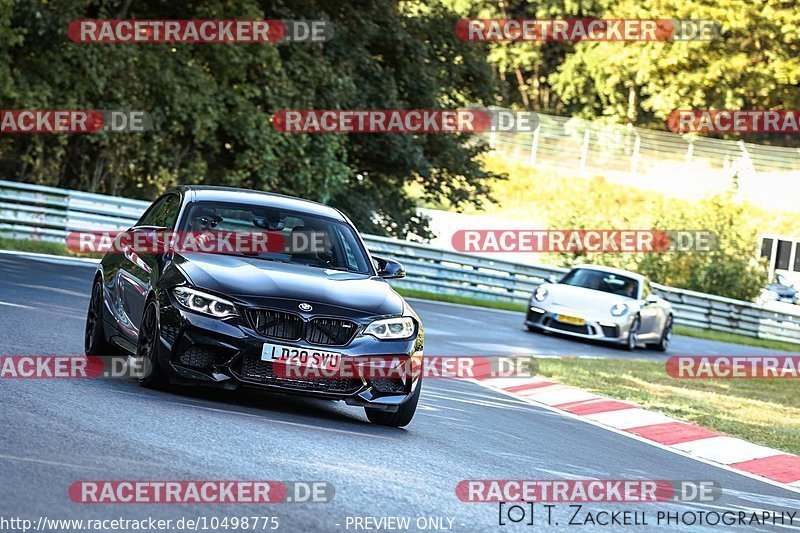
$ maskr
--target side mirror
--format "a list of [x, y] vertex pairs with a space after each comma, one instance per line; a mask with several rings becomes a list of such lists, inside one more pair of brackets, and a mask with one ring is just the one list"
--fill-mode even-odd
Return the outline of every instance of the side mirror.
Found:
[[645, 300], [646, 303], [657, 303], [658, 301], [658, 296], [654, 294], [650, 294]]
[[406, 273], [401, 263], [391, 259], [381, 257], [373, 256], [378, 267], [378, 275], [385, 279], [396, 279], [405, 277]]
[[547, 282], [554, 284], [559, 282], [559, 278], [558, 276], [554, 274], [551, 274], [547, 276]]
[[144, 238], [149, 245], [162, 246], [165, 242], [163, 233], [170, 230], [168, 228], [160, 226], [135, 226], [129, 229], [125, 232], [131, 235], [132, 240], [136, 234], [144, 235]]

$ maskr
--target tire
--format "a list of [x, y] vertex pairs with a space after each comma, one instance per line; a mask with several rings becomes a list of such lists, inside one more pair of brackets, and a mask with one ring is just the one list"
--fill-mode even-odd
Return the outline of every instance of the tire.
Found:
[[641, 322], [640, 317], [637, 316], [631, 325], [629, 336], [625, 345], [625, 348], [629, 351], [633, 351], [636, 349], [638, 341], [638, 333], [640, 326]]
[[666, 352], [669, 346], [671, 339], [671, 333], [673, 320], [672, 315], [668, 316], [660, 339], [658, 343], [652, 346], [654, 349], [661, 352]]
[[138, 378], [139, 384], [146, 388], [160, 389], [167, 385], [168, 379], [158, 360], [157, 354], [160, 332], [158, 306], [156, 300], [150, 299], [145, 307], [140, 325], [137, 343], [136, 359], [142, 363], [144, 370], [144, 375]]
[[114, 344], [108, 341], [105, 333], [104, 324], [104, 298], [101, 278], [98, 277], [93, 284], [87, 316], [85, 328], [84, 343], [85, 355], [90, 356], [104, 356], [121, 355], [122, 351]]
[[401, 405], [397, 412], [392, 413], [369, 408], [365, 406], [365, 412], [368, 419], [371, 423], [378, 425], [394, 427], [404, 427], [410, 423], [415, 413], [420, 395], [421, 387], [421, 382], [419, 382], [416, 389], [411, 398]]

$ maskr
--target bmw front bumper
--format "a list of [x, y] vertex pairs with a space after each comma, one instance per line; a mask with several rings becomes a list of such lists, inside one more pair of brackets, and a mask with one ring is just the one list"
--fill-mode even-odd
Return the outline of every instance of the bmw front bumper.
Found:
[[415, 337], [403, 340], [379, 340], [371, 336], [360, 336], [361, 329], [373, 319], [352, 320], [359, 323], [358, 331], [348, 343], [340, 346], [311, 344], [303, 340], [286, 340], [259, 335], [245, 317], [233, 317], [222, 320], [187, 311], [177, 306], [166, 294], [160, 300], [160, 335], [159, 362], [174, 383], [190, 385], [207, 385], [229, 389], [244, 387], [344, 401], [351, 405], [363, 406], [393, 412], [410, 397], [419, 385], [419, 377], [341, 377], [291, 378], [275, 373], [272, 362], [261, 360], [263, 344], [268, 343], [315, 351], [334, 352], [342, 355], [342, 359], [349, 358], [384, 356], [406, 361], [410, 358], [422, 360], [422, 338], [419, 325]]

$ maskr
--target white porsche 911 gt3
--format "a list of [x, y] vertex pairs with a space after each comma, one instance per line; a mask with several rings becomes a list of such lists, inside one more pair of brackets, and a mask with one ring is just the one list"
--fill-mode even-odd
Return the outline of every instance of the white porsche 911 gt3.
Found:
[[604, 266], [582, 265], [573, 268], [559, 282], [541, 284], [531, 297], [526, 316], [525, 324], [530, 331], [548, 331], [578, 337], [622, 344], [629, 350], [633, 350], [642, 343], [661, 351], [667, 351], [671, 338], [673, 319], [673, 311], [670, 303], [653, 293], [650, 283], [644, 276], [624, 270]]

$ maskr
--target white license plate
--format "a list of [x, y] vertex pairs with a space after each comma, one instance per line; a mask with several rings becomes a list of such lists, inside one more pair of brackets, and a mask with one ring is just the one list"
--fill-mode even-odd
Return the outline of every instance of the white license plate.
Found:
[[338, 353], [266, 343], [262, 346], [261, 360], [270, 362], [308, 368], [331, 369], [338, 369], [342, 356]]

